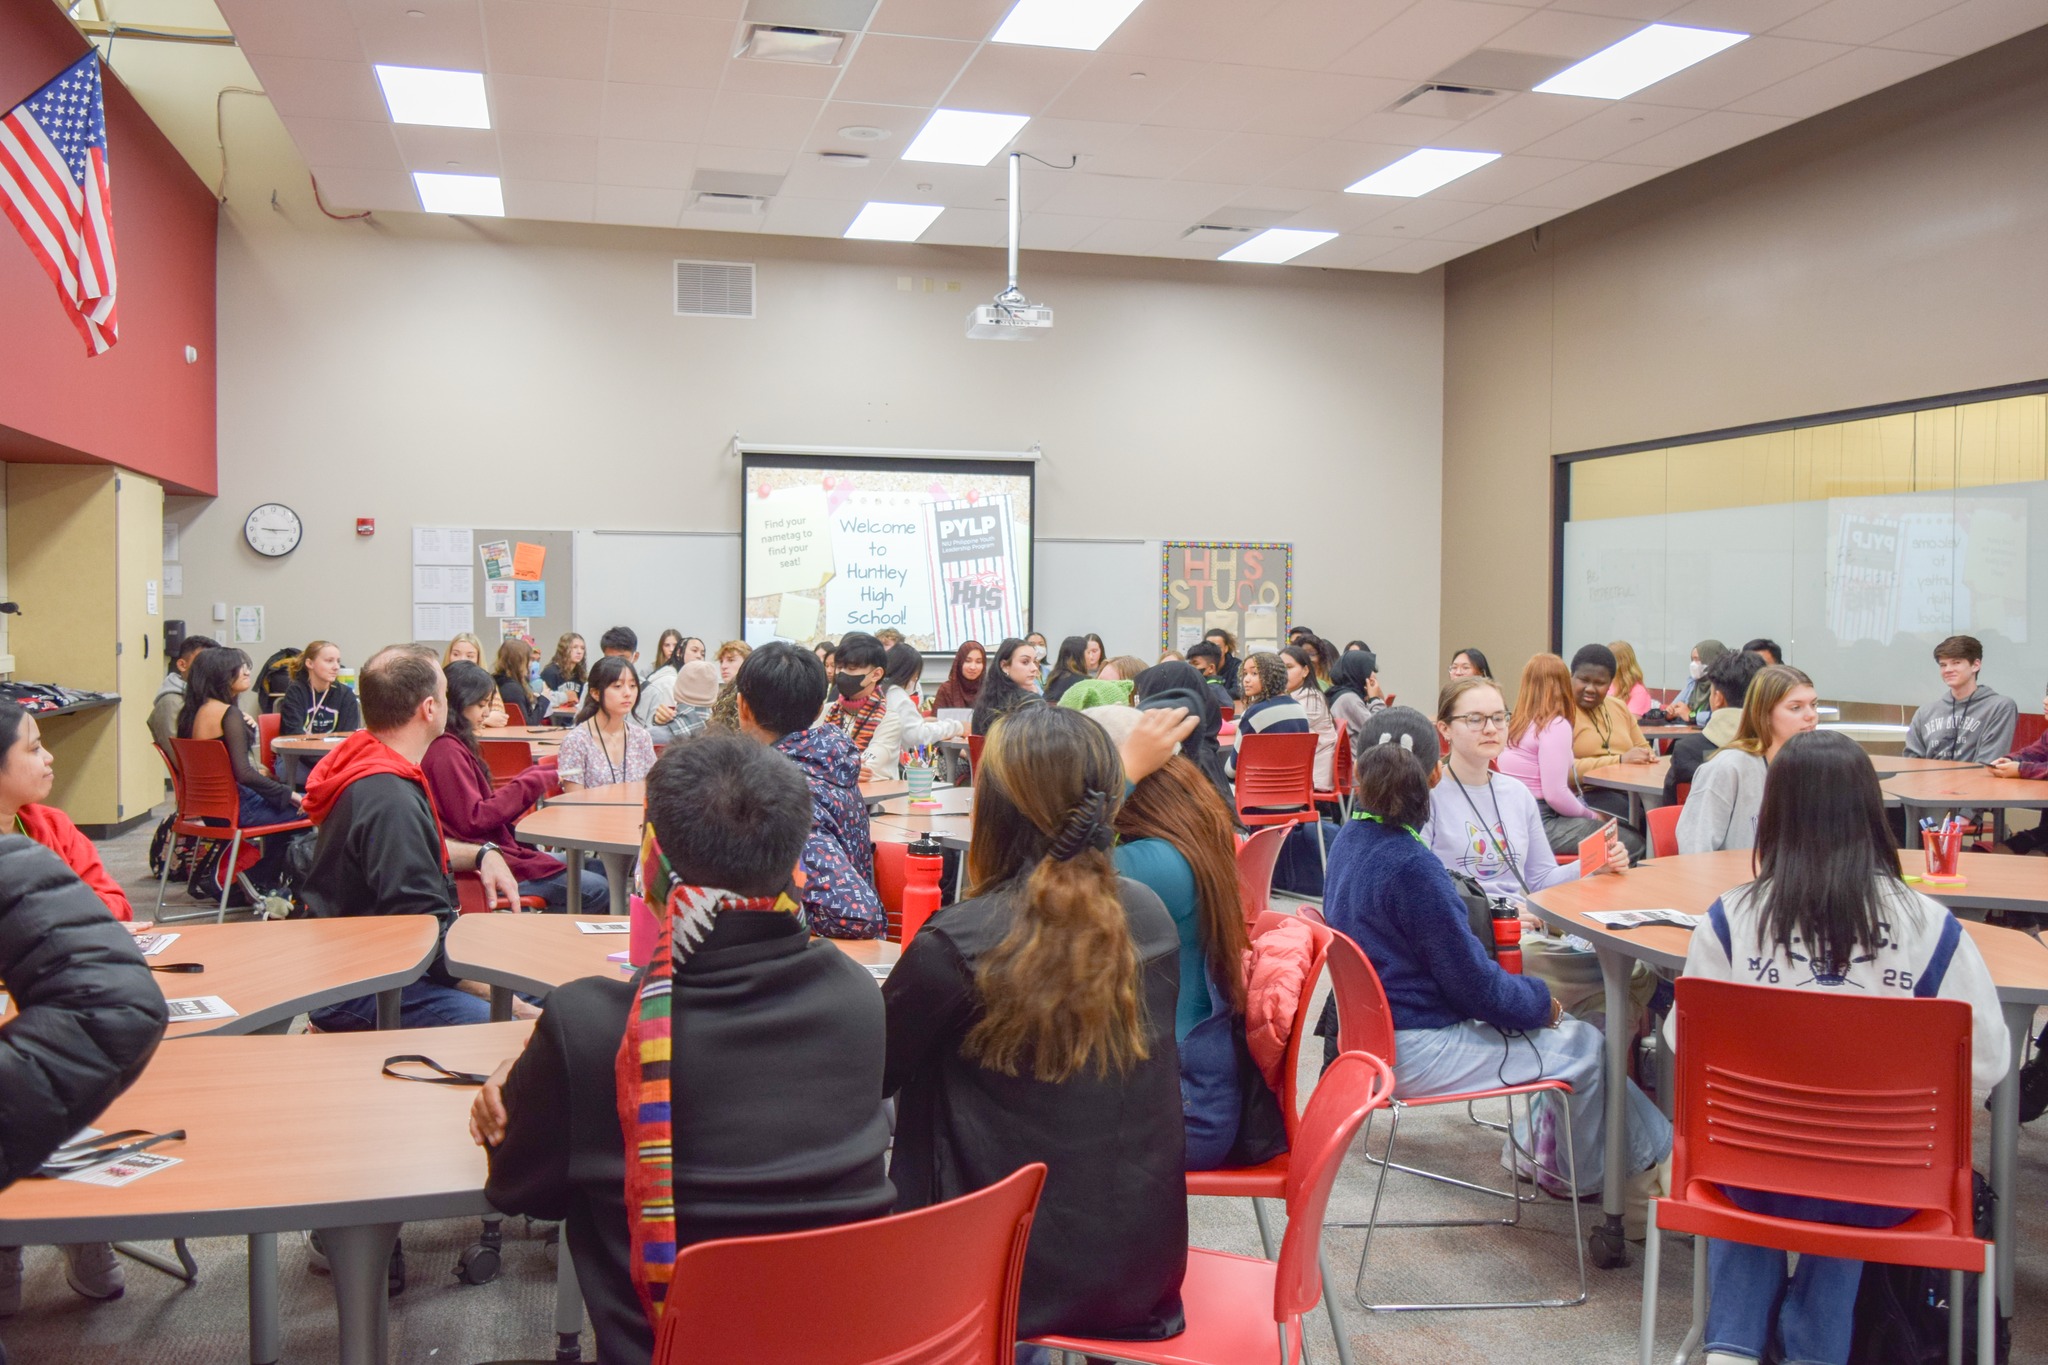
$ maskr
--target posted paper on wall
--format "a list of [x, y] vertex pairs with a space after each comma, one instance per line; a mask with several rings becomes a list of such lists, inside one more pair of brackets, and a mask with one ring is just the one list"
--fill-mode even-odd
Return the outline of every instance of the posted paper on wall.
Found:
[[469, 528], [414, 526], [413, 531], [413, 564], [418, 565], [451, 565], [468, 566], [473, 552], [473, 532]]
[[459, 566], [415, 565], [413, 572], [413, 598], [415, 603], [469, 603], [474, 599], [474, 572], [466, 562]]
[[486, 581], [485, 586], [485, 614], [487, 618], [505, 618], [514, 616], [514, 583], [510, 579], [499, 581]]
[[474, 633], [474, 607], [470, 604], [449, 604], [415, 603], [413, 609], [413, 638], [420, 641], [446, 641], [458, 634]]

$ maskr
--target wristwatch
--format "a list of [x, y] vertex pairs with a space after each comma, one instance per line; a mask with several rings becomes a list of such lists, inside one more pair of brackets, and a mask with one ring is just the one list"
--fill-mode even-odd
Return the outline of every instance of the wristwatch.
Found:
[[487, 842], [479, 846], [476, 856], [476, 866], [480, 871], [484, 855], [495, 852], [502, 856], [502, 851], [499, 845], [493, 842]]

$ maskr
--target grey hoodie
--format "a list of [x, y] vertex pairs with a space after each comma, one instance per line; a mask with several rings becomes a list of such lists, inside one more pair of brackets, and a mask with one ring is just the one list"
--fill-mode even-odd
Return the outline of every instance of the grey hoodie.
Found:
[[2011, 752], [2018, 714], [2017, 702], [1980, 682], [1969, 698], [1959, 703], [1948, 690], [1918, 710], [1909, 725], [1904, 750], [1905, 756], [1989, 763]]
[[155, 741], [169, 749], [169, 739], [175, 735], [177, 720], [183, 705], [186, 689], [186, 677], [173, 670], [165, 674], [154, 697], [147, 723]]

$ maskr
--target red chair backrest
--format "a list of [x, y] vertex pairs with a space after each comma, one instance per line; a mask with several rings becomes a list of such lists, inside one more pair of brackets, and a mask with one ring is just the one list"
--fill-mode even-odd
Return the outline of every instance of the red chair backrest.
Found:
[[1681, 805], [1651, 807], [1645, 814], [1653, 855], [1659, 858], [1677, 856], [1679, 849], [1676, 831], [1681, 812]]
[[1276, 734], [1240, 734], [1236, 747], [1235, 792], [1238, 813], [1257, 808], [1313, 808], [1313, 773], [1316, 736], [1312, 733]]
[[1333, 787], [1341, 793], [1349, 793], [1355, 785], [1355, 767], [1348, 723], [1339, 720], [1336, 724], [1337, 739], [1333, 757], [1332, 774]]
[[1969, 1236], [1972, 1228], [1971, 1127], [1971, 1006], [1959, 1000], [1859, 996], [1681, 977], [1676, 988], [1677, 1072], [1672, 1191], [1684, 1199], [1694, 1181], [1886, 1206], [1946, 1211], [1955, 1234]]
[[528, 723], [523, 706], [518, 703], [500, 699], [505, 712], [507, 725], [525, 727]]
[[273, 742], [281, 732], [282, 716], [275, 712], [265, 712], [258, 717], [257, 727], [259, 742], [259, 758], [264, 768], [275, 773]]
[[179, 795], [179, 812], [182, 819], [191, 820], [205, 818], [222, 819], [232, 826], [238, 823], [240, 802], [239, 790], [225, 743], [218, 739], [174, 738], [173, 742], [182, 789]]
[[2038, 740], [2048, 731], [2048, 717], [2038, 712], [2023, 712], [2017, 719], [2012, 749], [2015, 753]]
[[971, 783], [979, 767], [986, 736], [982, 734], [969, 734], [966, 739], [968, 752], [969, 778]]
[[886, 937], [892, 941], [902, 943], [901, 920], [904, 888], [907, 880], [907, 844], [877, 840], [873, 845], [874, 857], [875, 889], [887, 917]]
[[1299, 920], [1311, 927], [1312, 954], [1289, 1035], [1283, 1061], [1281, 1107], [1292, 1151], [1301, 1112], [1298, 1089], [1299, 1056], [1307, 1037], [1311, 1035], [1314, 1025], [1310, 1012], [1314, 989], [1325, 967], [1335, 932], [1319, 920], [1269, 910], [1259, 916], [1252, 926], [1250, 936], [1254, 941], [1276, 925]]
[[1271, 886], [1276, 865], [1291, 826], [1274, 825], [1256, 829], [1238, 845], [1236, 859], [1243, 914], [1249, 925], [1269, 909]]
[[1388, 1063], [1368, 1054], [1348, 1052], [1339, 1056], [1319, 1079], [1296, 1131], [1292, 1134], [1286, 1186], [1287, 1224], [1276, 1268], [1274, 1318], [1280, 1324], [1299, 1317], [1317, 1304], [1323, 1288], [1318, 1265], [1321, 1232], [1328, 1201], [1349, 1145], [1373, 1109], [1386, 1107], [1395, 1085]]
[[[677, 1256], [653, 1355], [655, 1365], [711, 1361], [798, 1362], [817, 1365], [1008, 1365], [1014, 1360], [1018, 1295], [1029, 1231], [1047, 1167], [1034, 1162], [984, 1190], [913, 1212], [811, 1231], [700, 1242]], [[803, 1285], [804, 1311], [792, 1311], [790, 1289]]]
[[478, 746], [490, 774], [494, 789], [517, 778], [533, 765], [530, 744], [524, 740], [502, 740], [480, 739]]
[[1348, 936], [1335, 931], [1327, 959], [1339, 1018], [1338, 1046], [1341, 1052], [1364, 1052], [1393, 1064], [1396, 1059], [1394, 1024], [1382, 984], [1364, 951]]

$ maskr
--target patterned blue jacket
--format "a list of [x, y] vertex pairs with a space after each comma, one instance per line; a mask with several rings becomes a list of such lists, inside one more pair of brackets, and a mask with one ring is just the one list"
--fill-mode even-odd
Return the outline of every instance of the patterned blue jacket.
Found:
[[885, 912], [876, 893], [869, 819], [858, 788], [861, 754], [837, 728], [819, 726], [786, 735], [773, 746], [802, 767], [813, 797], [813, 827], [802, 857], [806, 883], [801, 900], [814, 932], [836, 939], [879, 939], [886, 930]]

